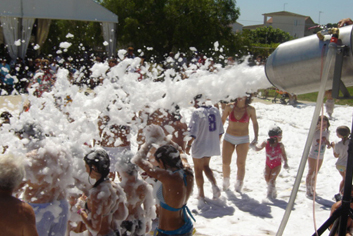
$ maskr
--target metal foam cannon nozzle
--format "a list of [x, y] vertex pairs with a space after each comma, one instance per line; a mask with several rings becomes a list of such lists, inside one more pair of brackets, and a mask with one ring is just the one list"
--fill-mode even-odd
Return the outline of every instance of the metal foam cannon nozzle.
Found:
[[337, 35], [336, 38], [338, 38], [339, 34], [339, 29], [337, 28], [326, 28], [322, 30], [317, 32], [317, 38], [318, 36], [319, 40], [324, 41], [325, 37], [325, 35]]
[[[345, 45], [348, 49], [346, 54], [343, 59], [343, 63], [341, 79], [347, 87], [349, 86], [353, 86], [353, 45], [353, 24], [339, 29], [335, 28], [327, 29], [321, 31], [319, 36], [313, 35], [293, 40], [280, 44], [267, 60], [265, 68], [266, 75], [269, 81], [277, 88], [284, 91], [297, 94], [303, 94], [318, 91], [321, 79], [320, 78], [322, 69], [322, 62], [326, 57], [330, 42], [334, 40], [340, 45]], [[332, 79], [334, 70], [330, 68], [330, 76], [327, 88], [325, 89], [332, 89]], [[326, 39], [318, 40], [321, 35], [325, 38], [325, 35], [329, 35], [332, 37], [326, 37]]]

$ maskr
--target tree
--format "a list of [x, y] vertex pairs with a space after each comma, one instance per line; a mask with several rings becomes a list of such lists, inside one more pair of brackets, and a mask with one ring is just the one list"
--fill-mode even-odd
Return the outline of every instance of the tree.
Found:
[[287, 41], [294, 39], [290, 34], [280, 29], [274, 29], [274, 28], [270, 26], [271, 27], [263, 27], [257, 28], [254, 30], [243, 30], [243, 36], [249, 38], [251, 46], [250, 51], [252, 55], [261, 55], [265, 57], [267, 57], [276, 49], [278, 45]]
[[90, 48], [96, 47], [100, 47], [104, 48], [102, 32], [101, 27], [99, 22], [70, 21], [66, 20], [52, 20], [51, 23], [49, 32], [48, 37], [41, 50], [44, 54], [55, 54], [56, 51], [60, 49], [59, 46], [61, 42], [68, 42], [72, 44], [68, 50], [69, 55], [78, 55]]
[[290, 40], [294, 38], [288, 33], [280, 29], [276, 29], [270, 26], [268, 27], [260, 27], [250, 31], [249, 37], [250, 37], [252, 42], [254, 43], [267, 44], [278, 43], [282, 43]]
[[128, 0], [105, 0], [100, 3], [108, 9], [118, 15], [119, 21], [117, 32], [117, 40], [121, 47], [132, 46], [143, 49], [144, 46], [153, 48], [156, 55], [161, 58], [167, 53], [171, 51], [187, 51], [190, 47], [194, 47], [201, 51], [207, 52], [215, 41], [225, 42], [232, 41], [234, 37], [231, 31], [231, 24], [235, 22], [239, 14], [239, 9], [235, 7], [235, 0]]

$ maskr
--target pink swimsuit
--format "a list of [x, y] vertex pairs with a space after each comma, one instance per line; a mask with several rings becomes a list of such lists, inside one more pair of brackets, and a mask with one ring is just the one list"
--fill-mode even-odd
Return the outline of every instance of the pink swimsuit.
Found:
[[266, 147], [266, 165], [271, 169], [275, 168], [276, 167], [281, 165], [282, 154], [282, 150], [281, 150], [279, 142], [275, 147], [271, 147], [269, 142], [267, 142]]

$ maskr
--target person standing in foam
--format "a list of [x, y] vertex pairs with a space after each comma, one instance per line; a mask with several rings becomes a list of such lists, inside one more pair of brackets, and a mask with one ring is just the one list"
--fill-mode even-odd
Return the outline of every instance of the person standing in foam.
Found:
[[123, 189], [126, 195], [127, 205], [129, 212], [128, 217], [122, 222], [121, 226], [121, 230], [122, 236], [132, 235], [136, 236], [140, 236], [144, 235], [150, 231], [152, 227], [152, 220], [156, 218], [155, 207], [155, 201], [152, 194], [152, 186], [143, 180], [138, 177], [138, 167], [130, 161], [132, 154], [128, 153], [124, 154], [116, 165], [119, 177], [121, 181], [120, 185]]
[[[160, 207], [158, 212], [159, 214], [159, 222], [155, 232], [159, 236], [175, 235], [184, 236], [191, 236], [193, 232], [193, 224], [190, 218], [192, 216], [186, 205], [187, 202], [192, 193], [194, 182], [194, 177], [191, 169], [187, 162], [186, 158], [182, 158], [182, 154], [179, 152], [183, 150], [173, 142], [165, 138], [164, 132], [162, 128], [155, 125], [146, 127], [146, 142], [132, 160], [132, 162], [136, 164], [145, 171], [146, 171], [148, 175], [160, 181], [161, 185], [157, 191], [157, 197]], [[154, 166], [151, 162], [147, 160], [147, 155], [153, 145], [159, 146], [154, 155], [159, 167]]]
[[254, 139], [251, 143], [251, 145], [257, 144], [258, 136], [258, 131], [259, 129], [256, 115], [256, 111], [254, 107], [249, 105], [251, 102], [251, 96], [246, 96], [242, 97], [239, 97], [232, 103], [227, 104], [222, 115], [222, 121], [224, 125], [228, 118], [228, 126], [224, 136], [222, 154], [223, 183], [223, 190], [228, 190], [230, 183], [230, 174], [231, 170], [230, 166], [234, 150], [236, 151], [237, 157], [236, 163], [237, 165], [237, 177], [235, 187], [236, 192], [241, 192], [245, 175], [245, 165], [250, 143], [249, 138], [249, 124], [251, 119], [253, 125], [254, 135]]
[[[308, 158], [308, 172], [306, 178], [306, 195], [308, 198], [312, 198], [314, 194], [315, 179], [315, 173], [318, 173], [322, 165], [326, 148], [331, 148], [331, 143], [329, 142], [330, 130], [329, 132], [330, 122], [326, 116], [318, 117], [318, 120], [312, 143], [311, 149]], [[318, 169], [316, 169], [318, 161]]]
[[281, 141], [282, 139], [282, 130], [277, 126], [270, 129], [268, 133], [269, 137], [266, 142], [265, 140], [260, 146], [251, 146], [255, 151], [259, 151], [265, 148], [266, 152], [266, 164], [264, 174], [265, 180], [268, 186], [267, 197], [272, 198], [277, 198], [276, 183], [276, 179], [279, 174], [281, 170], [282, 162], [282, 158], [284, 162], [284, 168], [287, 169], [289, 168], [287, 162], [287, 157], [284, 146]]
[[107, 110], [105, 114], [103, 113], [99, 116], [98, 121], [98, 127], [100, 136], [100, 140], [98, 140], [97, 145], [101, 146], [109, 154], [110, 160], [110, 176], [114, 182], [116, 170], [115, 165], [117, 162], [117, 156], [126, 151], [130, 150], [130, 127], [126, 125], [117, 125], [110, 121], [109, 110]]
[[35, 219], [35, 215], [32, 207], [27, 203], [23, 202], [12, 195], [15, 190], [19, 185], [22, 181], [25, 174], [24, 166], [22, 162], [19, 157], [16, 157], [10, 154], [0, 155], [0, 221], [1, 235], [12, 236], [38, 236], [36, 228]]
[[27, 149], [26, 160], [26, 178], [24, 183], [22, 183], [23, 189], [23, 200], [27, 202], [33, 207], [36, 217], [36, 225], [39, 236], [64, 236], [67, 228], [69, 206], [66, 198], [67, 188], [72, 182], [72, 178], [71, 157], [58, 142], [54, 142], [53, 139], [45, 137], [40, 126], [34, 123], [26, 123], [18, 133], [24, 142]]
[[89, 174], [89, 177], [95, 179], [96, 181], [92, 188], [89, 190], [89, 194], [86, 198], [85, 194], [79, 199], [79, 203], [77, 204], [78, 214], [81, 215], [83, 221], [90, 234], [90, 235], [101, 236], [113, 236], [120, 235], [119, 227], [121, 222], [126, 219], [128, 212], [126, 205], [126, 197], [122, 188], [115, 183], [109, 180], [108, 176], [110, 171], [109, 167], [110, 163], [109, 157], [106, 151], [102, 149], [97, 149], [89, 152], [84, 158], [87, 173]]
[[190, 148], [194, 164], [194, 168], [196, 183], [199, 190], [199, 194], [198, 196], [200, 200], [204, 200], [205, 196], [203, 186], [204, 185], [203, 172], [204, 172], [212, 185], [213, 195], [213, 199], [219, 198], [221, 194], [220, 190], [217, 185], [213, 172], [209, 165], [212, 156], [220, 155], [220, 139], [224, 131], [220, 113], [219, 110], [211, 105], [203, 105], [198, 108], [198, 100], [202, 96], [198, 96], [194, 99], [197, 109], [193, 111], [189, 126], [189, 134], [191, 138], [188, 142], [186, 149], [186, 153], [190, 155]]

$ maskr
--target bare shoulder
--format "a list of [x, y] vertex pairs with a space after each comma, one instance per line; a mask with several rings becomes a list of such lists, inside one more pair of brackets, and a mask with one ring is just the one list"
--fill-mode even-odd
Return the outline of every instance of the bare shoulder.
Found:
[[230, 103], [226, 104], [226, 105], [224, 109], [224, 113], [222, 114], [227, 114], [231, 112], [234, 107], [234, 104], [236, 103]]
[[235, 103], [236, 102], [229, 102], [231, 103], [227, 103], [225, 108], [228, 109], [226, 108], [231, 109], [234, 107]]
[[247, 108], [248, 111], [255, 112], [256, 110], [252, 105], [248, 105]]
[[33, 209], [28, 203], [24, 202], [22, 202], [22, 206], [24, 214], [26, 217], [32, 219], [32, 218], [34, 219], [35, 218], [35, 214]]

